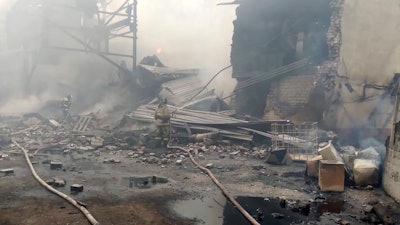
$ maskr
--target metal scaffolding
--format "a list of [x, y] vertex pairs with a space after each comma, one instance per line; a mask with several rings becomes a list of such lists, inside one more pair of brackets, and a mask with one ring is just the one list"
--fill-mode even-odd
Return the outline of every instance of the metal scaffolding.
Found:
[[[91, 53], [97, 55], [120, 70], [130, 74], [136, 69], [137, 59], [137, 0], [124, 0], [122, 4], [117, 6], [115, 11], [107, 11], [108, 5], [114, 1], [91, 0], [78, 0], [74, 1], [66, 0], [21, 0], [16, 2], [7, 15], [7, 31], [8, 47], [11, 49], [22, 49], [22, 64], [29, 84], [38, 64], [42, 63], [39, 56], [48, 51], [65, 51]], [[128, 39], [132, 40], [132, 53], [110, 52], [110, 40], [117, 39]], [[132, 60], [132, 68], [122, 66], [116, 57], [123, 58], [127, 58]]]
[[272, 124], [271, 129], [273, 133], [276, 137], [272, 139], [272, 145], [273, 149], [287, 149], [288, 153], [289, 153], [293, 160], [298, 160], [303, 161], [311, 158], [318, 154], [317, 152], [318, 148], [318, 122], [309, 123], [305, 123], [295, 124]]

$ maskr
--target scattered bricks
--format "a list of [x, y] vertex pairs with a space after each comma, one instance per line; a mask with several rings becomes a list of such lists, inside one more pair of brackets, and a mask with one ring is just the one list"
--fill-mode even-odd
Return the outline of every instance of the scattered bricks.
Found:
[[50, 169], [53, 170], [61, 170], [62, 168], [62, 162], [60, 161], [51, 161], [50, 164]]
[[99, 137], [92, 137], [90, 140], [91, 145], [96, 148], [101, 147], [104, 145], [104, 139], [103, 139]]
[[209, 163], [204, 166], [208, 169], [214, 168], [212, 167], [215, 166], [211, 163]]
[[70, 187], [70, 191], [72, 192], [79, 193], [77, 192], [82, 192], [84, 187], [82, 186], [84, 185], [78, 184], [72, 184]]
[[182, 159], [178, 159], [177, 161], [176, 159], [176, 165], [182, 165], [183, 161]]
[[2, 169], [1, 168], [0, 173], [2, 173], [7, 176], [8, 175], [14, 174], [14, 169], [12, 168], [8, 168], [6, 169]]

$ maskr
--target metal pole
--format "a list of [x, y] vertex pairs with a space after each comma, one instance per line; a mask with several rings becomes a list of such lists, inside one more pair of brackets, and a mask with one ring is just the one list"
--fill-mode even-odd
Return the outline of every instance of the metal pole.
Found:
[[137, 60], [137, 0], [133, 0], [133, 8], [132, 13], [133, 21], [133, 44], [132, 48], [133, 52], [132, 68], [132, 72], [134, 72], [136, 68]]

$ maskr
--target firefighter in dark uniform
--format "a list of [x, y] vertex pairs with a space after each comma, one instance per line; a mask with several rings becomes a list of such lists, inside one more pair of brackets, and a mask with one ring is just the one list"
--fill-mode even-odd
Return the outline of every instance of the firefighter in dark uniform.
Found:
[[62, 112], [64, 117], [64, 121], [67, 120], [72, 102], [72, 94], [71, 96], [70, 94], [66, 96], [63, 100], [61, 106]]
[[170, 138], [170, 123], [171, 113], [167, 106], [167, 99], [161, 99], [160, 103], [155, 111], [155, 119], [156, 125], [158, 130], [156, 138], [157, 143], [160, 144], [165, 147], [168, 143]]

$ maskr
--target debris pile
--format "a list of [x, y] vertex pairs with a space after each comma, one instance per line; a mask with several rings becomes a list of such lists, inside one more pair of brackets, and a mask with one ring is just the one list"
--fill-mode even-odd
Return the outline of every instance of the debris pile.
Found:
[[[347, 146], [339, 147], [340, 153], [336, 150], [335, 145], [330, 141], [326, 143], [321, 143], [318, 152], [320, 155], [306, 161], [306, 174], [311, 177], [318, 177], [319, 184], [321, 191], [334, 191], [343, 192], [345, 184], [352, 187], [366, 187], [379, 186], [380, 182], [380, 170], [382, 162], [385, 156], [383, 144], [376, 141], [364, 140], [363, 146], [369, 146], [361, 150], [357, 150], [354, 146]], [[330, 189], [326, 187], [330, 185]]]

